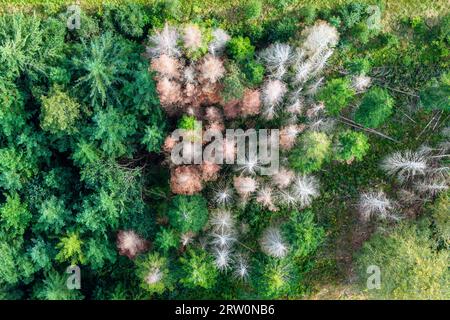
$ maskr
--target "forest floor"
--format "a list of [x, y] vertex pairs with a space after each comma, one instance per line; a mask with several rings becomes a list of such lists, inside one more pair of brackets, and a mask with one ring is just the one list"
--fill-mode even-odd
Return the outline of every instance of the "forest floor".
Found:
[[[421, 15], [430, 18], [436, 17], [438, 13], [444, 14], [450, 11], [448, 0], [383, 0], [385, 7], [383, 18], [384, 26], [389, 29], [401, 18], [417, 15]], [[102, 4], [109, 3], [123, 3], [127, 1], [123, 0], [108, 0], [104, 1], [98, 0], [0, 0], [0, 11], [23, 10], [29, 8], [33, 9], [38, 8], [50, 13], [59, 11], [61, 7], [70, 5], [78, 2], [82, 7], [89, 9], [98, 9]], [[214, 12], [220, 15], [226, 15], [243, 0], [180, 0], [182, 9], [189, 7], [196, 13], [201, 13]], [[351, 2], [351, 0], [298, 0], [293, 2], [292, 7], [301, 7], [305, 5], [314, 5], [317, 9], [327, 8]], [[132, 2], [141, 3], [148, 3], [155, 2], [158, 0], [132, 0]], [[359, 0], [359, 2], [370, 3], [374, 3], [377, 1], [371, 0]], [[264, 4], [271, 0], [263, 0]]]

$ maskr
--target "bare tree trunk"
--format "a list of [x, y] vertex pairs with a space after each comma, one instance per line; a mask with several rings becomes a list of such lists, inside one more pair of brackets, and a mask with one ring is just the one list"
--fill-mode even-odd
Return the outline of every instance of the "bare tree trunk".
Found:
[[380, 132], [370, 128], [367, 128], [355, 122], [354, 121], [342, 116], [339, 117], [345, 121], [343, 121], [338, 119], [339, 121], [343, 123], [359, 129], [363, 130], [367, 132], [373, 133], [391, 141], [398, 143], [399, 141], [396, 140]]

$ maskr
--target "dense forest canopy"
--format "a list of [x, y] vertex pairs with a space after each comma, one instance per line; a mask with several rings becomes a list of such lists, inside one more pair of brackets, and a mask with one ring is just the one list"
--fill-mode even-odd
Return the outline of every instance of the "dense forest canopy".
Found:
[[[333, 1], [267, 0], [199, 1], [177, 0], [132, 1], [82, 1], [77, 5], [63, 1], [2, 1], [0, 5], [0, 299], [289, 299], [328, 298], [351, 299], [449, 299], [450, 210], [449, 206], [450, 18], [446, 1], [422, 1], [402, 7], [392, 1]], [[170, 157], [177, 142], [171, 134], [178, 128], [191, 134], [181, 142], [187, 147], [182, 155], [192, 158], [194, 145], [209, 148], [201, 129], [221, 133], [228, 129], [279, 129], [279, 170], [273, 175], [260, 174], [261, 163], [249, 158], [242, 164], [212, 163], [178, 164]], [[381, 270], [381, 287], [371, 291], [366, 282], [374, 265]], [[80, 270], [81, 288], [71, 288], [66, 282], [74, 265]], [[233, 141], [223, 140], [223, 154], [234, 159], [237, 152]]]

